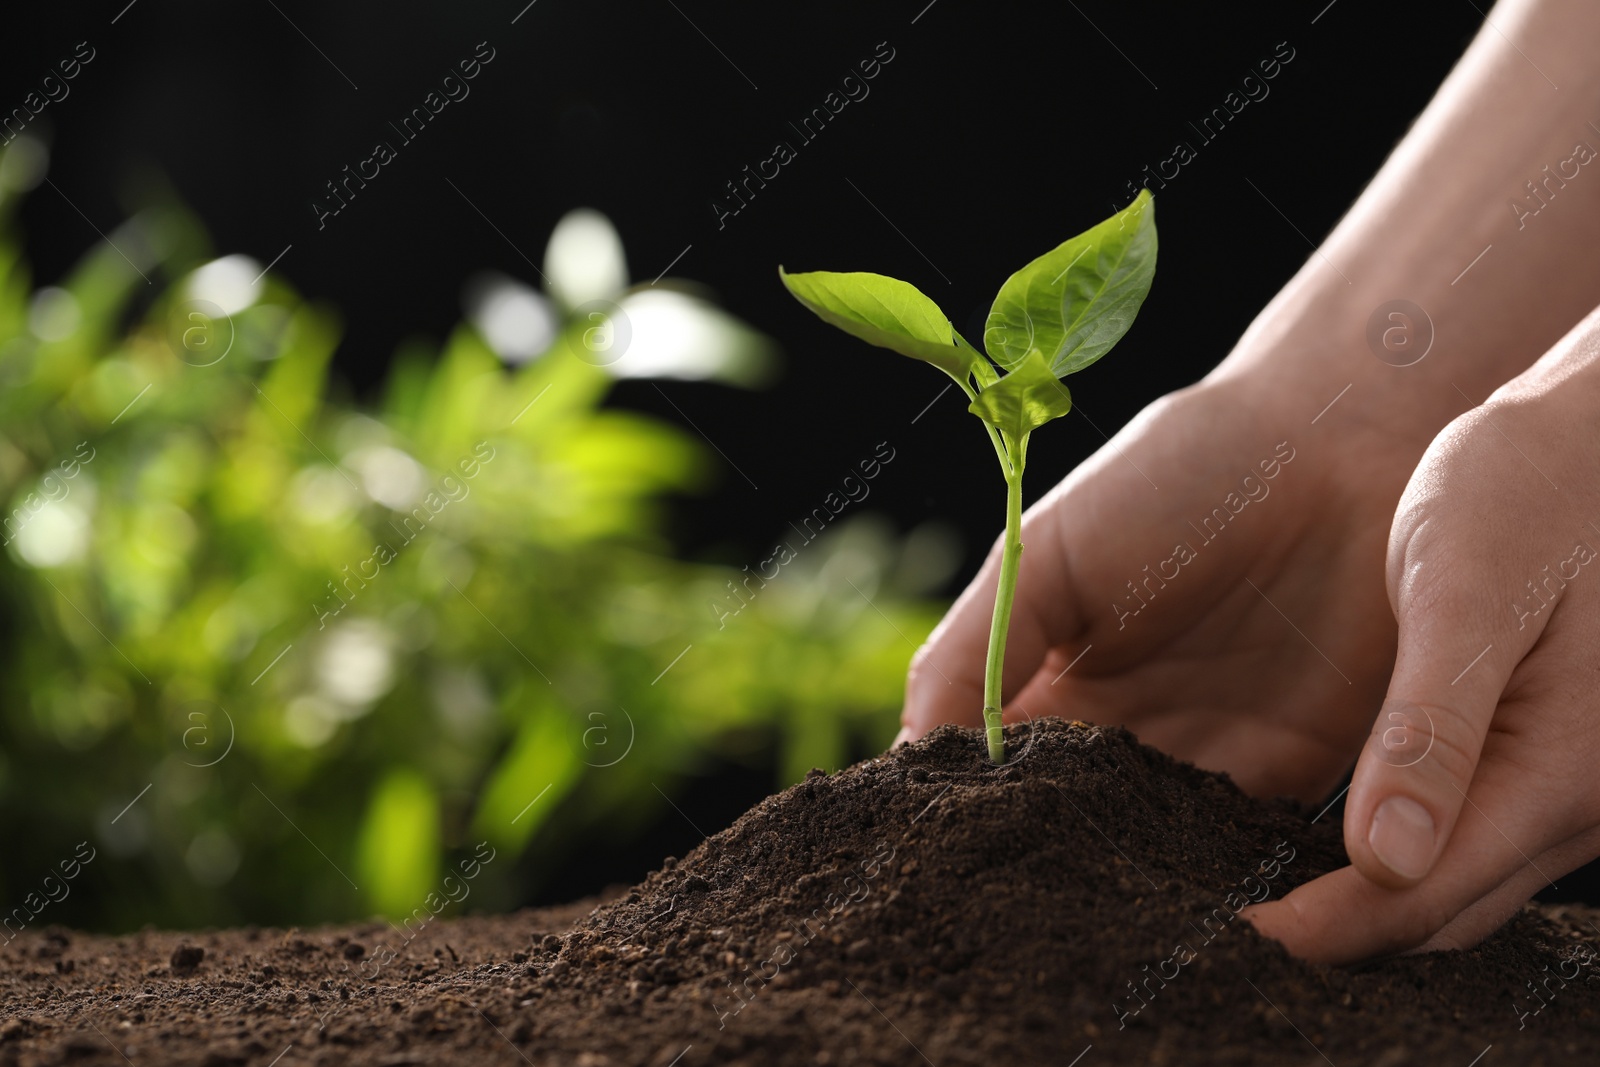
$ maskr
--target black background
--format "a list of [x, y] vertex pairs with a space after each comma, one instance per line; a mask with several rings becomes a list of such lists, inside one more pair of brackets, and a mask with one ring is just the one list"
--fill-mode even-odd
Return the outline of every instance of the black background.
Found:
[[[1030, 448], [1028, 499], [1037, 497], [1154, 397], [1203, 376], [1348, 207], [1483, 23], [1473, 3], [1386, 4], [1371, 0], [1208, 4], [1032, 3], [961, 0], [753, 4], [714, 0], [550, 0], [439, 4], [117, 0], [7, 12], [0, 108], [9, 111], [85, 39], [97, 56], [32, 126], [52, 143], [51, 179], [23, 207], [28, 254], [42, 283], [56, 278], [137, 205], [140, 185], [167, 181], [210, 227], [217, 249], [271, 261], [307, 295], [340, 308], [347, 331], [335, 363], [345, 389], [370, 396], [401, 341], [441, 337], [459, 318], [462, 281], [486, 267], [535, 283], [549, 229], [571, 207], [595, 206], [618, 224], [635, 280], [649, 280], [681, 254], [672, 274], [707, 284], [729, 308], [781, 342], [785, 368], [775, 387], [753, 393], [704, 384], [623, 382], [613, 402], [697, 425], [759, 488], [725, 467], [708, 495], [677, 503], [674, 534], [686, 554], [746, 562], [883, 439], [901, 455], [872, 498], [903, 527], [937, 517], [960, 529], [968, 556], [949, 593], [969, 579], [1001, 523], [1003, 489], [980, 431], [950, 393], [912, 424], [945, 385], [934, 372], [843, 338], [798, 307], [779, 285], [774, 268], [872, 270], [914, 281], [975, 341], [994, 291], [1011, 270], [1127, 203], [1133, 182], [1187, 140], [1199, 153], [1157, 197], [1162, 247], [1157, 281], [1140, 320], [1113, 356], [1074, 378], [1075, 411]], [[414, 142], [400, 147], [390, 128], [482, 41], [496, 57]], [[666, 823], [643, 854], [613, 856], [547, 890], [566, 896], [612, 877], [632, 882], [665, 851], [683, 852], [697, 835]], [[811, 144], [790, 129], [883, 41], [895, 56]], [[399, 156], [320, 231], [310, 203], [381, 139], [397, 145]], [[682, 803], [700, 825], [726, 825], [770, 784], [744, 772], [694, 790]], [[1264, 61], [1290, 48], [1294, 56], [1212, 143], [1202, 144], [1191, 128]], [[798, 156], [721, 229], [711, 203], [783, 140]]]
[[[249, 0], [232, 4], [120, 0], [8, 17], [10, 42], [0, 101], [8, 109], [82, 39], [97, 50], [65, 100], [44, 110], [53, 138], [52, 181], [104, 232], [125, 217], [137, 182], [160, 174], [212, 229], [219, 252], [243, 251], [265, 263], [293, 244], [277, 267], [309, 297], [333, 302], [347, 322], [336, 366], [354, 391], [370, 393], [400, 341], [415, 335], [439, 339], [460, 316], [460, 285], [477, 268], [496, 268], [533, 283], [552, 224], [572, 206], [595, 206], [619, 225], [635, 279], [650, 280], [690, 245], [672, 273], [709, 284], [727, 306], [782, 342], [786, 369], [774, 388], [751, 394], [714, 385], [670, 384], [664, 390], [760, 489], [725, 468], [712, 495], [676, 510], [683, 547], [745, 560], [886, 437], [909, 459], [876, 485], [875, 501], [904, 524], [939, 516], [961, 527], [971, 556], [964, 581], [999, 527], [1003, 489], [978, 429], [950, 393], [913, 427], [910, 422], [945, 386], [943, 376], [844, 339], [800, 309], [776, 281], [775, 269], [871, 269], [918, 283], [975, 339], [996, 288], [1015, 267], [1127, 203], [1130, 183], [1188, 140], [1200, 153], [1157, 198], [1163, 243], [1158, 279], [1144, 315], [1114, 356], [1073, 379], [1078, 411], [1030, 449], [1030, 497], [1040, 494], [1104, 438], [1148, 401], [1207, 372], [1360, 191], [1482, 22], [1472, 4], [1393, 5], [1357, 0], [1212, 5], [898, 0], [749, 5], [708, 0], [548, 0], [436, 5]], [[310, 204], [345, 165], [354, 166], [413, 107], [483, 40], [497, 53], [471, 86], [320, 232]], [[97, 236], [63, 196], [42, 185], [25, 209], [29, 253], [43, 281], [59, 276]], [[886, 40], [895, 57], [813, 142], [802, 145], [790, 129]], [[1188, 127], [1222, 102], [1282, 41], [1296, 56], [1210, 145]], [[799, 155], [720, 231], [711, 202], [784, 139]], [[683, 421], [649, 382], [624, 383], [616, 402]]]

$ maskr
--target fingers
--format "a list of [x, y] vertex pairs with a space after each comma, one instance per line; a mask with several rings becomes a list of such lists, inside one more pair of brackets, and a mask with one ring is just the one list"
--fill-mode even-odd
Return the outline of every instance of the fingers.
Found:
[[[1436, 806], [1443, 788], [1456, 793], [1449, 822], [1440, 821], [1442, 843], [1425, 879], [1379, 881], [1356, 865], [1335, 871], [1249, 913], [1260, 931], [1283, 942], [1290, 952], [1318, 962], [1343, 963], [1400, 950], [1457, 948], [1477, 943], [1512, 915], [1531, 894], [1600, 854], [1600, 801], [1591, 784], [1596, 755], [1592, 651], [1600, 637], [1590, 615], [1572, 611], [1547, 613], [1542, 625], [1501, 631], [1482, 657], [1468, 657], [1454, 677], [1432, 676], [1418, 648], [1442, 660], [1441, 648], [1459, 647], [1471, 632], [1443, 621], [1408, 627], [1407, 618], [1425, 608], [1441, 619], [1474, 617], [1469, 606], [1430, 600], [1421, 587], [1400, 582], [1401, 656], [1391, 693], [1461, 694], [1451, 707], [1438, 697], [1401, 707], [1398, 722], [1381, 718], [1358, 773], [1362, 810], [1345, 819], [1347, 850], [1357, 856], [1356, 831], [1382, 822], [1382, 802], [1395, 795]], [[1486, 741], [1474, 723], [1485, 695], [1503, 692], [1492, 709], [1494, 728]], [[1502, 679], [1504, 662], [1518, 663], [1509, 681]], [[1384, 730], [1399, 730], [1383, 745]], [[1419, 735], [1412, 723], [1430, 724]], [[1481, 669], [1484, 679], [1468, 685]]]
[[[1000, 545], [997, 541], [980, 571], [912, 659], [902, 717], [903, 729], [896, 743], [918, 737], [942, 722], [973, 726], [981, 725], [985, 668], [1000, 565]], [[1003, 695], [1009, 699], [1038, 671], [1052, 645], [1066, 638], [1077, 623], [1070, 583], [1064, 568], [1059, 493], [1054, 490], [1030, 509], [1023, 519], [1022, 536], [1024, 547], [1008, 636], [1003, 675]]]
[[1510, 677], [1528, 645], [1508, 642], [1503, 631], [1491, 634], [1491, 621], [1501, 618], [1484, 584], [1441, 561], [1439, 538], [1426, 528], [1413, 532], [1404, 547], [1397, 592], [1398, 642], [1396, 663], [1386, 698], [1354, 771], [1344, 821], [1346, 849], [1356, 870], [1379, 885], [1394, 889], [1415, 885], [1434, 867], [1459, 818], [1489, 726]]
[[1280, 900], [1253, 906], [1242, 912], [1262, 934], [1282, 942], [1291, 953], [1314, 962], [1342, 964], [1426, 945], [1470, 944], [1491, 932], [1535, 891], [1587, 860], [1584, 847], [1593, 842], [1564, 840], [1571, 832], [1538, 804], [1528, 804], [1529, 787], [1516, 763], [1501, 763], [1488, 783], [1483, 773], [1471, 792], [1471, 799], [1430, 876], [1421, 884], [1396, 890], [1374, 883], [1354, 867], [1344, 867], [1301, 886]]
[[1600, 836], [1589, 830], [1535, 857], [1494, 890], [1468, 907], [1434, 934], [1415, 951], [1426, 952], [1470, 948], [1486, 938], [1512, 917], [1533, 895], [1600, 854]]

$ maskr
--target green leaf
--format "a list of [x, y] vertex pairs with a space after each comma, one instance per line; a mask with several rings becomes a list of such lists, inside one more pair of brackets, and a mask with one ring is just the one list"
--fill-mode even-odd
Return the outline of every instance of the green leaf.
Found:
[[525, 699], [531, 705], [511, 746], [481, 789], [479, 807], [473, 818], [473, 833], [489, 839], [494, 845], [520, 851], [538, 828], [553, 814], [559, 801], [580, 779], [583, 770], [571, 747], [571, 728], [560, 710], [543, 692], [530, 686]]
[[947, 317], [932, 300], [909, 283], [877, 274], [863, 272], [843, 273], [823, 271], [789, 274], [780, 265], [780, 278], [792, 294], [823, 320], [864, 341], [934, 365], [959, 380], [989, 370], [982, 355], [958, 336]]
[[374, 793], [365, 816], [358, 841], [356, 865], [370, 903], [379, 913], [390, 916], [404, 915], [423, 902], [435, 879], [440, 837], [439, 801], [431, 784], [417, 772], [400, 766], [386, 773]]
[[1042, 352], [1056, 378], [1081, 370], [1108, 352], [1129, 329], [1151, 286], [1157, 257], [1157, 238], [1152, 197], [1147, 188], [1124, 210], [1032, 261], [1008, 278], [999, 291], [988, 318], [983, 341], [990, 356], [1007, 369], [1016, 367], [1032, 349]]
[[997, 428], [1011, 441], [1020, 442], [1024, 436], [1045, 423], [1068, 413], [1071, 407], [1070, 393], [1057, 379], [1041, 354], [1035, 350], [1027, 354], [1016, 368], [982, 391], [968, 407], [971, 412]]
[[992, 362], [971, 345], [958, 331], [953, 331], [956, 344], [966, 353], [970, 354], [971, 367], [980, 391], [997, 380], [999, 375]]

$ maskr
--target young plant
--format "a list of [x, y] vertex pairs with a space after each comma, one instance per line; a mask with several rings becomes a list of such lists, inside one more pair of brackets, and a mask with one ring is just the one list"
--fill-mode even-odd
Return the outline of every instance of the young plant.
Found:
[[1070, 411], [1071, 398], [1061, 379], [1103, 357], [1129, 329], [1152, 284], [1158, 247], [1151, 193], [1144, 189], [1129, 207], [1029, 263], [1008, 278], [995, 297], [982, 338], [988, 358], [967, 342], [933, 301], [909, 283], [873, 273], [778, 273], [789, 291], [820, 318], [864, 341], [934, 365], [952, 378], [970, 398], [969, 410], [984, 422], [1008, 487], [1005, 535], [986, 665], [983, 710], [989, 755], [996, 764], [1004, 763], [1001, 686], [1005, 644], [1021, 559], [1021, 484], [1031, 432]]

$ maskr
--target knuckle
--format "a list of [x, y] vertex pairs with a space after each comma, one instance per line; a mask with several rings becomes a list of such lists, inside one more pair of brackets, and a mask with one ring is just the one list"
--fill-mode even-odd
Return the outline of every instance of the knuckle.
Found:
[[1473, 524], [1459, 516], [1443, 513], [1431, 503], [1402, 509], [1395, 521], [1395, 535], [1389, 546], [1386, 575], [1394, 596], [1398, 624], [1402, 630], [1468, 629], [1459, 620], [1491, 618], [1496, 592], [1486, 569], [1465, 570], [1461, 564], [1466, 558], [1503, 559], [1504, 548], [1482, 523]]
[[1465, 788], [1472, 778], [1480, 756], [1482, 735], [1468, 716], [1456, 710], [1435, 708], [1433, 713], [1440, 722], [1436, 722], [1431, 749], [1426, 757], [1435, 761], [1434, 773], [1441, 774], [1465, 793]]
[[1481, 735], [1470, 716], [1458, 708], [1444, 705], [1394, 702], [1386, 705], [1374, 722], [1368, 746], [1379, 762], [1390, 768], [1405, 769], [1432, 761], [1428, 771], [1443, 773], [1460, 782], [1470, 781], [1478, 760]]

